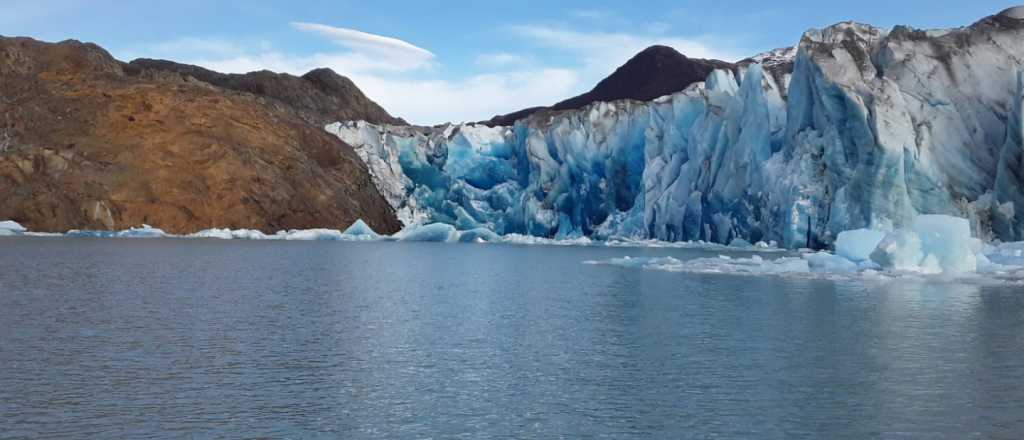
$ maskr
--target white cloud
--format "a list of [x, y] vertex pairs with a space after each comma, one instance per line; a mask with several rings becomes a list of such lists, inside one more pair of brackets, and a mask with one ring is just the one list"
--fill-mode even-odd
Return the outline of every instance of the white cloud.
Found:
[[359, 53], [368, 53], [389, 58], [397, 58], [410, 57], [424, 63], [434, 58], [434, 53], [402, 40], [395, 38], [367, 33], [361, 31], [313, 23], [294, 22], [290, 24], [295, 28], [302, 31], [315, 33], [337, 44]]
[[547, 105], [573, 93], [580, 82], [577, 72], [567, 69], [538, 69], [479, 75], [456, 81], [436, 80], [397, 80], [375, 76], [352, 76], [353, 80], [372, 98], [388, 109], [414, 123], [430, 124], [487, 120], [492, 116], [534, 106]]
[[490, 67], [521, 66], [530, 64], [533, 62], [532, 58], [527, 56], [510, 53], [491, 53], [479, 55], [476, 59], [477, 66]]

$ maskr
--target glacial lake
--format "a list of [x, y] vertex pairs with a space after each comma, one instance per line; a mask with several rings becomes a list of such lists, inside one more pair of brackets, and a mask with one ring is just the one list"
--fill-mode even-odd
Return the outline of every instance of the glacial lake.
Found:
[[1012, 285], [676, 273], [582, 263], [627, 256], [717, 257], [720, 253], [699, 250], [415, 243], [264, 242], [170, 239], [0, 238], [0, 438], [227, 438], [358, 439], [413, 438], [1019, 439], [1024, 433], [1024, 288]]

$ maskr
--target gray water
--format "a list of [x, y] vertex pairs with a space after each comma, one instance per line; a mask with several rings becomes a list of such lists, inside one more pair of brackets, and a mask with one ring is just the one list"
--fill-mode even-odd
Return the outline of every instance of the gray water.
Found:
[[767, 277], [683, 274], [581, 264], [624, 255], [687, 258], [709, 256], [699, 251], [443, 244], [9, 238], [0, 240], [0, 438], [462, 438], [973, 439], [1019, 439], [1024, 437], [1024, 293], [1013, 287], [810, 280]]

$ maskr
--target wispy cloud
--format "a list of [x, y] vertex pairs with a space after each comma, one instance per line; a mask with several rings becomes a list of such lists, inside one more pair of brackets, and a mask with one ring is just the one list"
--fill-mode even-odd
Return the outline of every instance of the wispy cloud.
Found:
[[343, 46], [355, 51], [400, 56], [410, 56], [429, 60], [434, 58], [434, 54], [427, 50], [402, 40], [396, 38], [372, 34], [356, 30], [314, 23], [294, 22], [290, 24], [296, 29], [303, 31], [316, 33], [339, 45]]
[[475, 61], [476, 65], [484, 67], [498, 67], [521, 66], [530, 64], [534, 61], [531, 57], [523, 55], [510, 53], [489, 53], [477, 56]]

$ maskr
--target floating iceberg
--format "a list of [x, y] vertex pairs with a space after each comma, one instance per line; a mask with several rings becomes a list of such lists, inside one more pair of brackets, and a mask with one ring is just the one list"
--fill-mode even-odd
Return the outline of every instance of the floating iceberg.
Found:
[[436, 223], [431, 224], [413, 226], [396, 234], [399, 241], [412, 242], [449, 242], [456, 241], [458, 237], [458, 233], [454, 227], [448, 224]]
[[20, 235], [26, 232], [28, 230], [18, 223], [13, 221], [8, 220], [6, 221], [0, 221], [0, 236], [7, 236]]
[[803, 255], [803, 259], [807, 261], [810, 270], [814, 272], [823, 273], [853, 273], [858, 272], [860, 268], [857, 263], [839, 255], [835, 255], [823, 252], [808, 254]]
[[878, 244], [886, 237], [886, 232], [866, 229], [857, 229], [859, 230], [846, 231], [839, 234], [836, 243], [836, 255], [854, 262], [858, 262], [869, 261]]
[[71, 230], [63, 235], [70, 237], [97, 238], [164, 238], [172, 236], [161, 229], [152, 227], [144, 224], [140, 227], [134, 227], [127, 230], [117, 231], [99, 231], [77, 230]]
[[592, 246], [596, 244], [595, 241], [587, 237], [580, 237], [572, 239], [558, 239], [546, 238], [528, 235], [516, 234], [508, 234], [501, 237], [503, 242], [508, 244], [523, 245], [563, 246]]
[[280, 231], [275, 234], [274, 239], [290, 241], [343, 241], [345, 238], [340, 230], [333, 229], [309, 229], [305, 230], [296, 230]]
[[360, 218], [341, 234], [346, 237], [351, 237], [357, 240], [368, 241], [377, 240], [382, 237], [377, 233]]
[[459, 232], [459, 241], [465, 243], [494, 243], [501, 242], [502, 238], [489, 229], [483, 228], [479, 228], [466, 231]]
[[920, 238], [915, 232], [906, 230], [898, 230], [886, 235], [878, 244], [870, 255], [870, 259], [884, 269], [903, 271], [917, 270], [925, 256], [922, 251], [922, 244]]
[[201, 231], [188, 235], [187, 238], [209, 238], [229, 240], [235, 239], [240, 240], [264, 240], [268, 238], [265, 234], [258, 230], [242, 229], [237, 230], [225, 229], [219, 229], [215, 228]]
[[919, 237], [921, 241], [921, 250], [925, 257], [922, 264], [932, 256], [943, 272], [957, 273], [962, 272], [973, 272], [977, 270], [977, 255], [982, 249], [981, 242], [971, 236], [970, 224], [966, 219], [937, 215], [924, 215], [917, 218], [914, 224], [913, 230]]
[[785, 257], [774, 259], [765, 259], [756, 255], [749, 258], [735, 258], [724, 256], [716, 258], [700, 258], [688, 260], [682, 260], [671, 257], [626, 257], [597, 261], [593, 260], [583, 262], [589, 265], [607, 265], [674, 272], [728, 274], [743, 275], [786, 274], [806, 274], [811, 272], [811, 267], [806, 259], [793, 257]]

